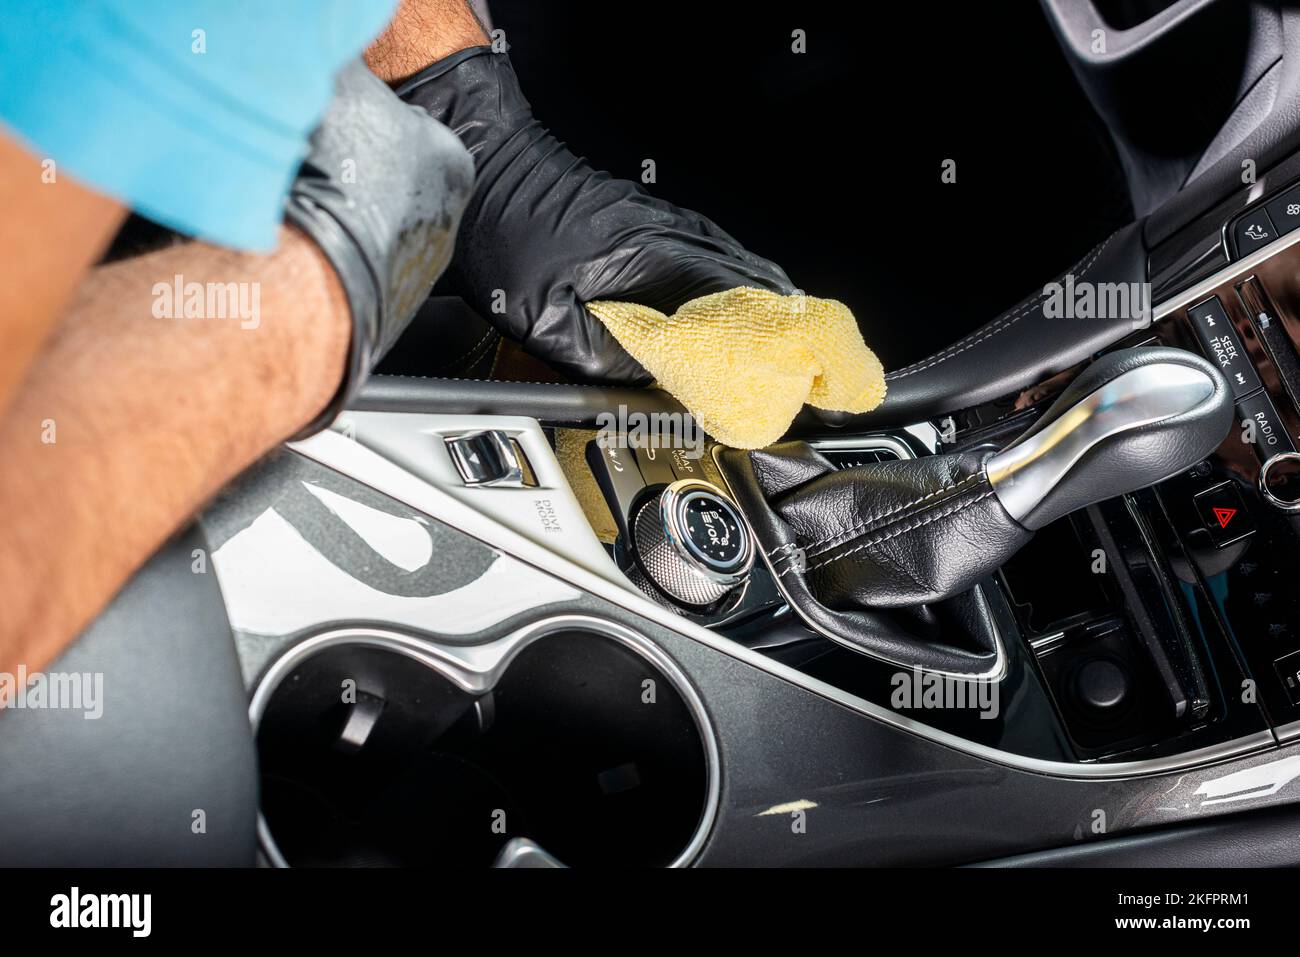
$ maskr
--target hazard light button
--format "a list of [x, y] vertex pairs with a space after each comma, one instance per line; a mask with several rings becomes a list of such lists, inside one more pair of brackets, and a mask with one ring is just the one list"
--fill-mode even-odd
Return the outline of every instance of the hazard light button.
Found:
[[1197, 494], [1194, 499], [1198, 515], [1215, 545], [1221, 547], [1240, 540], [1253, 533], [1256, 527], [1246, 507], [1239, 490], [1232, 482], [1226, 482]]

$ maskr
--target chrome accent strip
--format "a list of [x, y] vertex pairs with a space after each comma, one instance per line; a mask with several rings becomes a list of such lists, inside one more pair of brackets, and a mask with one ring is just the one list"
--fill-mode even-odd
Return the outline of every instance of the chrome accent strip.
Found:
[[1029, 643], [1034, 652], [1037, 654], [1050, 650], [1063, 642], [1065, 635], [1065, 631], [1061, 631], [1031, 639]]
[[496, 868], [562, 868], [567, 867], [530, 839], [517, 837], [507, 842], [498, 855], [492, 866]]
[[1193, 411], [1216, 393], [1214, 381], [1201, 370], [1171, 362], [1143, 366], [1124, 373], [1100, 386], [1046, 426], [991, 456], [986, 462], [987, 476], [1000, 502], [1011, 517], [1020, 523], [1036, 510], [1082, 458], [1097, 445], [1117, 435]]
[[1024, 771], [1065, 778], [1092, 779], [1118, 779], [1154, 775], [1200, 766], [1277, 747], [1273, 736], [1268, 730], [1181, 755], [1104, 765], [1061, 762], [1026, 757], [975, 743], [919, 722], [805, 674], [721, 636], [662, 607], [631, 588], [619, 585], [536, 543], [478, 511], [358, 443], [330, 430], [291, 445], [294, 450], [435, 518], [524, 562], [661, 626], [871, 718], [952, 749], [992, 763]]
[[825, 449], [835, 451], [869, 451], [884, 449], [894, 452], [901, 460], [912, 459], [916, 456], [905, 443], [891, 436], [880, 435], [840, 437], [839, 438], [811, 440], [808, 444], [815, 449]]
[[1159, 321], [1176, 311], [1208, 297], [1216, 288], [1252, 271], [1259, 265], [1278, 253], [1300, 242], [1300, 230], [1296, 230], [1255, 251], [1243, 258], [1229, 264], [1204, 280], [1154, 306], [1152, 312], [1152, 323]]
[[[273, 692], [295, 666], [330, 646], [360, 644], [400, 653], [443, 675], [467, 693], [480, 694], [492, 688], [522, 649], [541, 638], [561, 631], [576, 630], [591, 632], [615, 640], [657, 667], [682, 695], [700, 733], [705, 753], [707, 781], [704, 811], [688, 845], [667, 867], [685, 867], [696, 857], [706, 841], [716, 819], [721, 794], [720, 751], [715, 732], [703, 702], [693, 684], [672, 658], [652, 641], [622, 624], [587, 615], [558, 615], [530, 623], [497, 640], [474, 646], [443, 645], [427, 637], [415, 637], [401, 632], [365, 627], [336, 628], [313, 636], [290, 647], [269, 666], [258, 683], [250, 700], [249, 717], [254, 736]], [[288, 867], [259, 808], [257, 828], [261, 848], [275, 867]]]
[[1289, 742], [1300, 738], [1300, 720], [1274, 727], [1274, 733], [1279, 743]]

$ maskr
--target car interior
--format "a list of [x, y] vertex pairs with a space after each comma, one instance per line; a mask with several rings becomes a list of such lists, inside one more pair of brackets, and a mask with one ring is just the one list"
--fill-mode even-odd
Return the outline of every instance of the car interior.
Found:
[[[712, 218], [811, 294], [846, 302], [887, 371], [884, 403], [861, 415], [804, 409], [780, 441], [760, 450], [731, 448], [698, 431], [685, 407], [661, 388], [579, 382], [524, 351], [442, 284], [332, 429], [283, 446], [225, 489], [135, 577], [60, 661], [63, 671], [103, 672], [113, 693], [104, 717], [8, 715], [0, 746], [0, 857], [7, 863], [264, 867], [1300, 866], [1300, 6], [1271, 0], [1020, 0], [990, 16], [982, 4], [827, 5], [790, 9], [666, 0], [634, 19], [603, 0], [492, 0], [489, 6], [536, 114], [591, 163]], [[165, 230], [135, 217], [111, 255], [170, 240]], [[791, 52], [797, 32], [818, 57]]]

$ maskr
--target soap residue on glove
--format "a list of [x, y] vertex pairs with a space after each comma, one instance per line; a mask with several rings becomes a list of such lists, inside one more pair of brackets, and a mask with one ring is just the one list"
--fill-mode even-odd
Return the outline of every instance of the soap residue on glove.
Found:
[[701, 427], [720, 442], [738, 448], [760, 448], [774, 443], [786, 432], [804, 403], [827, 410], [855, 413], [871, 411], [883, 401], [886, 389], [882, 364], [865, 343], [851, 311], [841, 302], [800, 295], [784, 295], [758, 288], [741, 287], [692, 299], [670, 316], [648, 306], [603, 300], [586, 305], [606, 326], [622, 347], [694, 416]]

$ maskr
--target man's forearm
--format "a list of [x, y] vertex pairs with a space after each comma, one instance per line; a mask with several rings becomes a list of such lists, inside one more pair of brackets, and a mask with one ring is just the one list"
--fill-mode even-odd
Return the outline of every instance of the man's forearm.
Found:
[[386, 29], [372, 44], [365, 54], [366, 63], [379, 78], [394, 86], [437, 61], [459, 50], [488, 43], [489, 38], [467, 0], [401, 0], [397, 11]]
[[0, 131], [0, 249], [0, 342], [0, 410], [2, 414], [38, 349], [55, 324], [85, 272], [101, 254], [127, 213], [119, 203], [76, 184], [49, 159], [43, 160]]
[[142, 562], [226, 482], [325, 408], [338, 386], [350, 340], [351, 320], [338, 279], [314, 244], [297, 232], [284, 230], [280, 250], [270, 256], [246, 255], [195, 242], [93, 271], [81, 285], [65, 319], [33, 363], [29, 377], [0, 421], [0, 514], [6, 515], [0, 554], [0, 671], [42, 668], [94, 617]]

